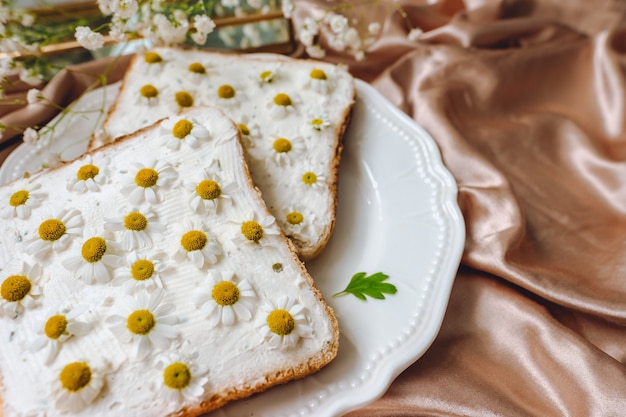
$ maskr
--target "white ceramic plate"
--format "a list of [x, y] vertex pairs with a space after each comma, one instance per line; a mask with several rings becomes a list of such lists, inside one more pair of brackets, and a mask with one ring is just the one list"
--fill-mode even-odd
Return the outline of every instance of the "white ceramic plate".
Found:
[[[358, 97], [351, 124], [346, 134], [340, 170], [338, 211], [335, 231], [325, 252], [306, 266], [328, 302], [336, 310], [341, 332], [339, 355], [333, 362], [316, 374], [234, 403], [211, 414], [226, 417], [337, 416], [370, 403], [383, 394], [395, 377], [423, 355], [439, 331], [463, 248], [465, 229], [458, 205], [456, 184], [442, 163], [434, 141], [418, 126], [367, 84], [357, 81]], [[87, 93], [75, 107], [83, 113], [63, 120], [56, 126], [50, 148], [64, 159], [75, 158], [87, 148], [88, 133], [103, 119], [100, 110], [111, 104], [118, 85]], [[353, 274], [361, 271], [370, 274], [381, 271], [389, 275], [389, 281], [399, 290], [384, 300], [360, 300], [351, 295], [332, 298], [334, 294], [344, 289]], [[4, 183], [40, 168], [46, 152], [33, 146], [20, 145], [0, 168], [0, 182]]]

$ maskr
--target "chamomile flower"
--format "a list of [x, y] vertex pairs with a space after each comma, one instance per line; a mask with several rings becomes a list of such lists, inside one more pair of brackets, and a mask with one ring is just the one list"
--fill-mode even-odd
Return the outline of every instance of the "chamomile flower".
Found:
[[178, 175], [172, 165], [163, 161], [152, 161], [152, 163], [144, 164], [133, 163], [134, 169], [128, 172], [128, 177], [127, 182], [121, 189], [122, 194], [127, 197], [132, 204], [136, 205], [140, 205], [145, 201], [154, 204], [162, 201], [163, 196], [161, 190], [170, 188]]
[[275, 222], [275, 218], [269, 215], [260, 216], [253, 212], [248, 212], [241, 221], [230, 221], [235, 224], [236, 228], [232, 242], [238, 247], [245, 245], [260, 245], [262, 246], [269, 245], [272, 243], [268, 240], [268, 236], [281, 234]]
[[31, 237], [25, 241], [27, 245], [26, 251], [39, 260], [45, 259], [51, 252], [60, 252], [65, 250], [74, 236], [79, 236], [82, 231], [83, 219], [80, 212], [74, 209], [64, 209], [55, 216], [52, 216], [40, 222], [37, 233], [33, 233]]
[[326, 181], [326, 177], [319, 170], [314, 167], [310, 166], [305, 166], [301, 173], [300, 180], [301, 183], [304, 187], [314, 189], [320, 190], [325, 188], [327, 184]]
[[311, 338], [313, 332], [305, 313], [305, 308], [294, 299], [287, 296], [281, 296], [275, 303], [271, 301], [260, 307], [260, 313], [258, 318], [255, 323], [261, 334], [268, 342], [271, 349], [287, 349], [295, 346], [301, 338]]
[[286, 235], [291, 236], [301, 236], [307, 232], [311, 228], [315, 226], [315, 216], [308, 208], [299, 208], [297, 209], [290, 207], [285, 210], [282, 210], [282, 215], [278, 220], [280, 227], [284, 230]]
[[305, 81], [305, 86], [308, 87], [321, 94], [326, 94], [330, 91], [332, 87], [332, 83], [330, 79], [325, 71], [319, 68], [315, 68], [310, 71]]
[[122, 343], [133, 345], [133, 355], [138, 359], [143, 359], [155, 348], [166, 350], [171, 346], [172, 341], [178, 337], [179, 332], [176, 326], [179, 322], [179, 317], [170, 314], [175, 310], [175, 305], [171, 303], [162, 303], [165, 292], [160, 289], [148, 295], [142, 292], [138, 293], [135, 298], [123, 300], [116, 306], [116, 313], [106, 318], [106, 322], [111, 330]]
[[113, 243], [98, 235], [93, 230], [86, 230], [83, 237], [80, 254], [71, 255], [64, 259], [61, 263], [67, 270], [72, 272], [74, 276], [87, 284], [100, 283], [106, 283], [110, 281], [112, 277], [112, 270], [119, 265], [119, 256], [113, 253]]
[[119, 268], [115, 271], [116, 275], [111, 284], [117, 286], [122, 286], [128, 294], [134, 294], [140, 291], [145, 291], [149, 293], [163, 287], [162, 279], [173, 270], [173, 266], [168, 266], [164, 263], [165, 253], [159, 252], [153, 254], [145, 255], [132, 251], [126, 257], [121, 259]]
[[207, 169], [203, 169], [201, 173], [192, 181], [184, 181], [183, 185], [191, 194], [189, 202], [192, 209], [197, 213], [201, 213], [214, 212], [218, 211], [220, 205], [227, 201], [232, 201], [232, 194], [238, 190], [238, 185], [234, 182], [224, 181], [220, 175], [216, 173], [212, 173]]
[[178, 261], [190, 260], [199, 270], [208, 264], [215, 264], [222, 253], [222, 249], [215, 236], [209, 232], [203, 222], [199, 221], [191, 221], [185, 220], [180, 228], [180, 239], [178, 248], [174, 255], [174, 259]]
[[0, 285], [0, 315], [6, 315], [14, 319], [26, 309], [31, 309], [37, 305], [39, 297], [42, 293], [41, 289], [37, 283], [41, 280], [42, 270], [38, 263], [31, 265], [24, 263], [10, 271], [3, 271], [2, 283]]
[[212, 327], [222, 324], [226, 326], [233, 326], [238, 320], [247, 321], [251, 319], [254, 305], [251, 301], [257, 297], [250, 283], [246, 280], [235, 280], [233, 271], [225, 271], [221, 273], [210, 270], [205, 279], [204, 283], [195, 290], [192, 295], [192, 300], [201, 311], [207, 315], [208, 324]]
[[22, 219], [29, 219], [33, 209], [40, 207], [42, 202], [47, 196], [47, 194], [39, 191], [41, 189], [41, 185], [35, 182], [34, 184], [18, 185], [18, 189], [12, 189], [11, 194], [4, 197], [6, 204], [2, 209], [2, 217], [7, 219], [16, 217]]
[[107, 182], [108, 178], [108, 167], [110, 160], [108, 157], [98, 161], [94, 161], [93, 157], [89, 155], [84, 159], [82, 164], [76, 169], [76, 174], [67, 180], [67, 189], [70, 191], [75, 191], [81, 193], [89, 191], [94, 192], [99, 191], [101, 186]]
[[56, 372], [55, 377], [51, 382], [52, 396], [54, 398], [56, 408], [62, 412], [66, 412], [75, 413], [80, 411], [93, 402], [94, 402], [102, 390], [104, 383], [106, 365], [102, 361], [78, 360], [78, 361], [67, 363]]
[[29, 346], [30, 352], [38, 352], [43, 350], [46, 358], [44, 363], [49, 364], [56, 358], [63, 343], [67, 340], [74, 336], [83, 336], [87, 334], [91, 328], [91, 324], [77, 320], [82, 314], [88, 310], [84, 304], [73, 308], [66, 308], [59, 306], [48, 310], [37, 323], [36, 331], [38, 335]]
[[159, 98], [164, 95], [167, 95], [167, 88], [165, 87], [156, 86], [152, 84], [145, 84], [138, 88], [135, 102], [139, 105], [143, 105], [147, 104], [149, 106], [157, 104], [159, 102]]
[[225, 108], [232, 107], [236, 107], [240, 105], [245, 100], [245, 96], [243, 88], [239, 84], [235, 83], [231, 84], [222, 84], [218, 86], [215, 92], [215, 103], [219, 106]]
[[244, 115], [241, 119], [238, 124], [239, 129], [246, 148], [250, 148], [254, 147], [256, 143], [262, 136], [259, 125], [251, 119], [248, 115]]
[[270, 151], [272, 154], [272, 159], [279, 165], [290, 164], [305, 152], [306, 148], [304, 142], [301, 137], [294, 137], [290, 138], [275, 136], [275, 137], [271, 145]]
[[309, 121], [311, 128], [317, 131], [321, 131], [330, 126], [331, 124], [330, 120], [326, 112], [321, 111], [316, 113], [311, 113], [309, 116]]
[[132, 250], [144, 248], [151, 246], [154, 239], [159, 235], [163, 234], [166, 228], [158, 220], [155, 212], [149, 206], [145, 205], [138, 209], [131, 210], [122, 218], [104, 218], [105, 222], [104, 226], [105, 230], [115, 232], [121, 232], [121, 247], [125, 250]]
[[156, 368], [159, 373], [153, 385], [154, 391], [158, 392], [159, 398], [164, 398], [171, 404], [176, 407], [186, 403], [194, 403], [200, 400], [204, 394], [205, 390], [205, 386], [209, 381], [207, 375], [209, 370], [200, 368], [196, 362], [195, 358], [188, 354], [172, 353], [158, 359], [156, 363]]
[[169, 149], [176, 150], [180, 149], [184, 145], [193, 149], [197, 148], [201, 142], [206, 140], [211, 136], [206, 127], [191, 118], [191, 120], [183, 117], [176, 116], [163, 120], [160, 125], [160, 129], [161, 139]]
[[287, 94], [283, 92], [279, 92], [274, 95], [272, 101], [268, 104], [270, 109], [270, 113], [273, 118], [278, 119], [282, 119], [296, 112], [296, 106], [300, 103], [300, 99], [294, 94]]
[[281, 64], [277, 63], [270, 63], [262, 68], [258, 74], [256, 75], [255, 79], [261, 86], [272, 83], [276, 79], [279, 77], [280, 69]]

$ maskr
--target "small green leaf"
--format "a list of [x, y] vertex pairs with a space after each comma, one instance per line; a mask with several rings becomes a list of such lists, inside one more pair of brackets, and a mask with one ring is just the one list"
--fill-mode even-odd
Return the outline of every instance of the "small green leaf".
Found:
[[394, 294], [397, 292], [397, 288], [392, 284], [384, 282], [390, 277], [380, 271], [369, 276], [367, 276], [365, 272], [359, 272], [354, 274], [346, 288], [342, 291], [334, 294], [333, 297], [336, 297], [348, 294], [352, 294], [359, 299], [366, 301], [368, 296], [375, 299], [385, 299], [385, 294]]

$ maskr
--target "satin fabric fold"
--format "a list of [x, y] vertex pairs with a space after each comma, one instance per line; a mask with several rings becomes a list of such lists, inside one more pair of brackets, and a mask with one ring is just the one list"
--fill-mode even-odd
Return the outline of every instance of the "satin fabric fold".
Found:
[[[345, 53], [328, 53], [326, 61], [346, 64], [354, 75], [372, 84], [432, 135], [459, 187], [458, 199], [467, 229], [465, 249], [440, 333], [429, 350], [394, 381], [386, 393], [372, 404], [347, 414], [351, 417], [444, 416], [626, 416], [626, 128], [625, 124], [626, 70], [626, 2], [613, 0], [586, 1], [534, 0], [457, 0], [415, 1], [403, 0], [387, 6], [387, 15], [379, 14], [383, 30], [363, 61], [356, 61]], [[301, 25], [307, 16], [320, 16], [331, 1], [299, 0], [294, 25]], [[54, 96], [83, 90], [87, 84], [70, 77], [46, 86]], [[406, 39], [411, 26], [425, 31], [415, 43]], [[38, 123], [50, 116], [39, 109], [34, 117]], [[401, 5], [406, 15], [393, 11], [394, 5]], [[15, 110], [2, 118], [15, 117]], [[303, 55], [302, 47], [294, 55]]]

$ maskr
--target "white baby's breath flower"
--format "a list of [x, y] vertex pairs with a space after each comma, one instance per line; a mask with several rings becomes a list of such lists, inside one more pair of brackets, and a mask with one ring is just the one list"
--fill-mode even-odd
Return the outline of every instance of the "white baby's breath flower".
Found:
[[305, 153], [306, 147], [301, 137], [288, 138], [282, 137], [275, 137], [269, 150], [272, 154], [272, 158], [278, 165], [290, 164], [290, 165]]
[[183, 117], [176, 116], [165, 119], [161, 122], [160, 129], [161, 138], [169, 149], [178, 150], [183, 144], [192, 148], [197, 148], [201, 141], [207, 140], [210, 136], [210, 134], [206, 127], [194, 120], [187, 119]]
[[282, 12], [285, 18], [290, 19], [292, 16], [295, 9], [295, 6], [292, 0], [282, 0], [281, 2], [281, 6]]
[[23, 135], [23, 139], [24, 143], [25, 143], [32, 146], [36, 144], [39, 138], [39, 134], [38, 131], [31, 127], [29, 127], [24, 130]]
[[82, 231], [83, 219], [80, 212], [74, 209], [64, 209], [56, 214], [45, 218], [40, 223], [36, 233], [31, 233], [31, 236], [25, 240], [26, 248], [26, 252], [32, 255], [39, 260], [43, 260], [52, 252], [61, 252], [67, 248], [73, 237], [79, 236]]
[[124, 30], [120, 27], [116, 25], [114, 25], [109, 32], [109, 37], [110, 35], [111, 39], [117, 42], [122, 42], [126, 41], [128, 37]]
[[220, 2], [223, 7], [230, 8], [234, 8], [238, 6], [239, 6], [239, 0], [220, 0]]
[[171, 187], [178, 175], [172, 165], [162, 160], [158, 160], [145, 164], [133, 163], [133, 170], [129, 171], [127, 181], [121, 189], [122, 194], [127, 197], [130, 202], [135, 205], [140, 205], [145, 201], [154, 204], [158, 203], [163, 200], [162, 190]]
[[183, 186], [191, 193], [190, 200], [190, 205], [194, 212], [202, 214], [212, 212], [217, 212], [220, 206], [223, 202], [232, 200], [232, 194], [238, 190], [238, 185], [232, 181], [225, 181], [218, 173], [213, 173], [208, 169], [203, 169], [201, 173], [193, 180], [183, 181]]
[[104, 380], [108, 366], [106, 362], [102, 360], [81, 359], [74, 362], [66, 363], [55, 372], [49, 384], [51, 388], [51, 396], [55, 402], [56, 409], [62, 412], [76, 413], [85, 409], [89, 404], [93, 402], [101, 391], [104, 385]]
[[73, 273], [75, 277], [81, 280], [86, 284], [90, 285], [96, 283], [108, 283], [112, 277], [112, 270], [119, 265], [120, 257], [114, 253], [114, 243], [109, 241], [97, 234], [92, 230], [85, 231], [80, 247], [80, 254], [71, 255], [61, 261], [64, 268]]
[[43, 76], [32, 69], [24, 68], [19, 69], [19, 76], [20, 80], [30, 85], [39, 85], [43, 80]]
[[158, 14], [154, 16], [154, 22], [156, 26], [156, 32], [165, 45], [171, 45], [180, 44], [184, 42], [189, 28], [188, 23], [184, 21], [175, 25], [163, 14]]
[[252, 302], [256, 295], [250, 283], [246, 280], [236, 280], [232, 271], [225, 271], [221, 273], [214, 271], [209, 271], [204, 282], [192, 293], [192, 300], [201, 311], [207, 315], [207, 321], [210, 327], [214, 327], [221, 324], [225, 326], [233, 326], [238, 320], [247, 321], [251, 319], [254, 306]]
[[104, 44], [104, 38], [102, 34], [95, 32], [90, 28], [86, 26], [77, 26], [75, 32], [75, 37], [78, 43], [85, 48], [89, 50], [96, 50], [101, 48]]
[[112, 3], [112, 10], [114, 14], [118, 17], [122, 19], [128, 19], [134, 16], [137, 12], [139, 8], [138, 2], [135, 0], [114, 0]]
[[35, 104], [39, 102], [43, 99], [43, 97], [40, 90], [35, 88], [33, 88], [28, 90], [26, 98], [27, 98], [27, 103], [30, 104]]
[[38, 283], [41, 279], [42, 273], [42, 267], [37, 263], [32, 265], [24, 263], [14, 265], [2, 271], [2, 282], [0, 285], [0, 316], [5, 315], [14, 318], [23, 313], [25, 309], [30, 309], [34, 307], [38, 304], [38, 299], [42, 293], [41, 289]]
[[407, 36], [407, 37], [410, 41], [414, 42], [420, 39], [420, 38], [423, 33], [422, 29], [418, 28], [412, 28]]
[[222, 249], [215, 236], [209, 232], [205, 224], [198, 220], [190, 221], [185, 219], [179, 228], [178, 236], [180, 236], [180, 243], [174, 255], [174, 259], [179, 261], [190, 260], [199, 270], [210, 264], [215, 264], [222, 253]]
[[[1, 213], [3, 218], [8, 219], [13, 217], [17, 217], [21, 219], [29, 219], [33, 209], [40, 207], [42, 202], [47, 197], [47, 193], [39, 192], [41, 188], [41, 184], [37, 183], [26, 184], [21, 188], [12, 190], [10, 195], [6, 195], [5, 198], [6, 206], [2, 207]], [[16, 186], [20, 186], [19, 182]]]
[[140, 208], [130, 210], [123, 218], [104, 218], [105, 223], [104, 226], [105, 230], [113, 232], [121, 232], [121, 247], [125, 250], [130, 251], [144, 248], [151, 247], [154, 239], [159, 235], [163, 234], [165, 230], [165, 226], [158, 221], [156, 213], [151, 209], [149, 205], [145, 205]]
[[209, 378], [207, 377], [208, 369], [201, 368], [195, 359], [197, 355], [191, 355], [184, 352], [171, 352], [159, 358], [156, 362], [156, 371], [160, 374], [151, 379], [156, 382], [152, 385], [152, 392], [156, 392], [159, 398], [164, 398], [171, 404], [177, 407], [183, 404], [196, 403], [202, 398], [205, 392], [205, 385], [209, 382]]
[[35, 330], [38, 336], [33, 340], [29, 347], [30, 352], [45, 351], [45, 363], [50, 365], [56, 357], [63, 343], [70, 338], [74, 336], [83, 336], [87, 334], [91, 328], [91, 324], [76, 320], [89, 309], [84, 305], [80, 305], [73, 308], [57, 306], [47, 310], [43, 316], [37, 322], [37, 327]]
[[269, 301], [259, 308], [261, 313], [255, 323], [261, 334], [268, 341], [270, 349], [288, 349], [293, 347], [298, 343], [301, 338], [309, 338], [313, 336], [313, 331], [309, 323], [305, 313], [305, 308], [296, 301], [298, 300], [284, 296], [273, 302]]
[[105, 184], [108, 180], [108, 167], [110, 159], [106, 157], [98, 160], [94, 160], [93, 156], [89, 155], [84, 159], [82, 164], [78, 168], [75, 175], [67, 179], [67, 190], [82, 193], [89, 191], [94, 192], [99, 191], [101, 186]]
[[311, 58], [320, 59], [324, 58], [326, 55], [326, 51], [318, 44], [314, 45], [305, 47], [307, 53]]
[[175, 308], [174, 303], [162, 303], [165, 293], [161, 288], [148, 295], [142, 292], [136, 294], [135, 298], [128, 297], [119, 302], [114, 308], [115, 313], [105, 319], [111, 330], [122, 343], [133, 345], [133, 356], [140, 360], [146, 358], [154, 348], [165, 350], [170, 348], [172, 341], [178, 337], [179, 331], [176, 326], [179, 322], [179, 318], [171, 314]]
[[213, 32], [216, 26], [215, 22], [207, 15], [195, 15], [193, 21], [193, 25], [197, 31], [203, 33], [205, 36]]
[[142, 254], [132, 251], [126, 257], [121, 259], [120, 266], [115, 272], [116, 275], [111, 284], [115, 286], [122, 286], [128, 294], [134, 294], [141, 291], [150, 292], [163, 287], [163, 278], [174, 271], [174, 266], [164, 263], [165, 253], [161, 252], [146, 254]]
[[229, 221], [235, 226], [232, 241], [237, 247], [241, 247], [245, 245], [252, 246], [268, 246], [272, 244], [268, 236], [275, 236], [281, 234], [276, 224], [274, 216], [268, 215], [258, 215], [254, 212], [248, 212], [241, 219]]
[[342, 15], [334, 13], [330, 13], [327, 18], [330, 27], [332, 31], [336, 34], [340, 34], [344, 32], [344, 31], [348, 29], [348, 21], [346, 17]]
[[368, 30], [369, 34], [374, 35], [376, 35], [380, 33], [381, 26], [379, 22], [370, 22], [368, 26]]

